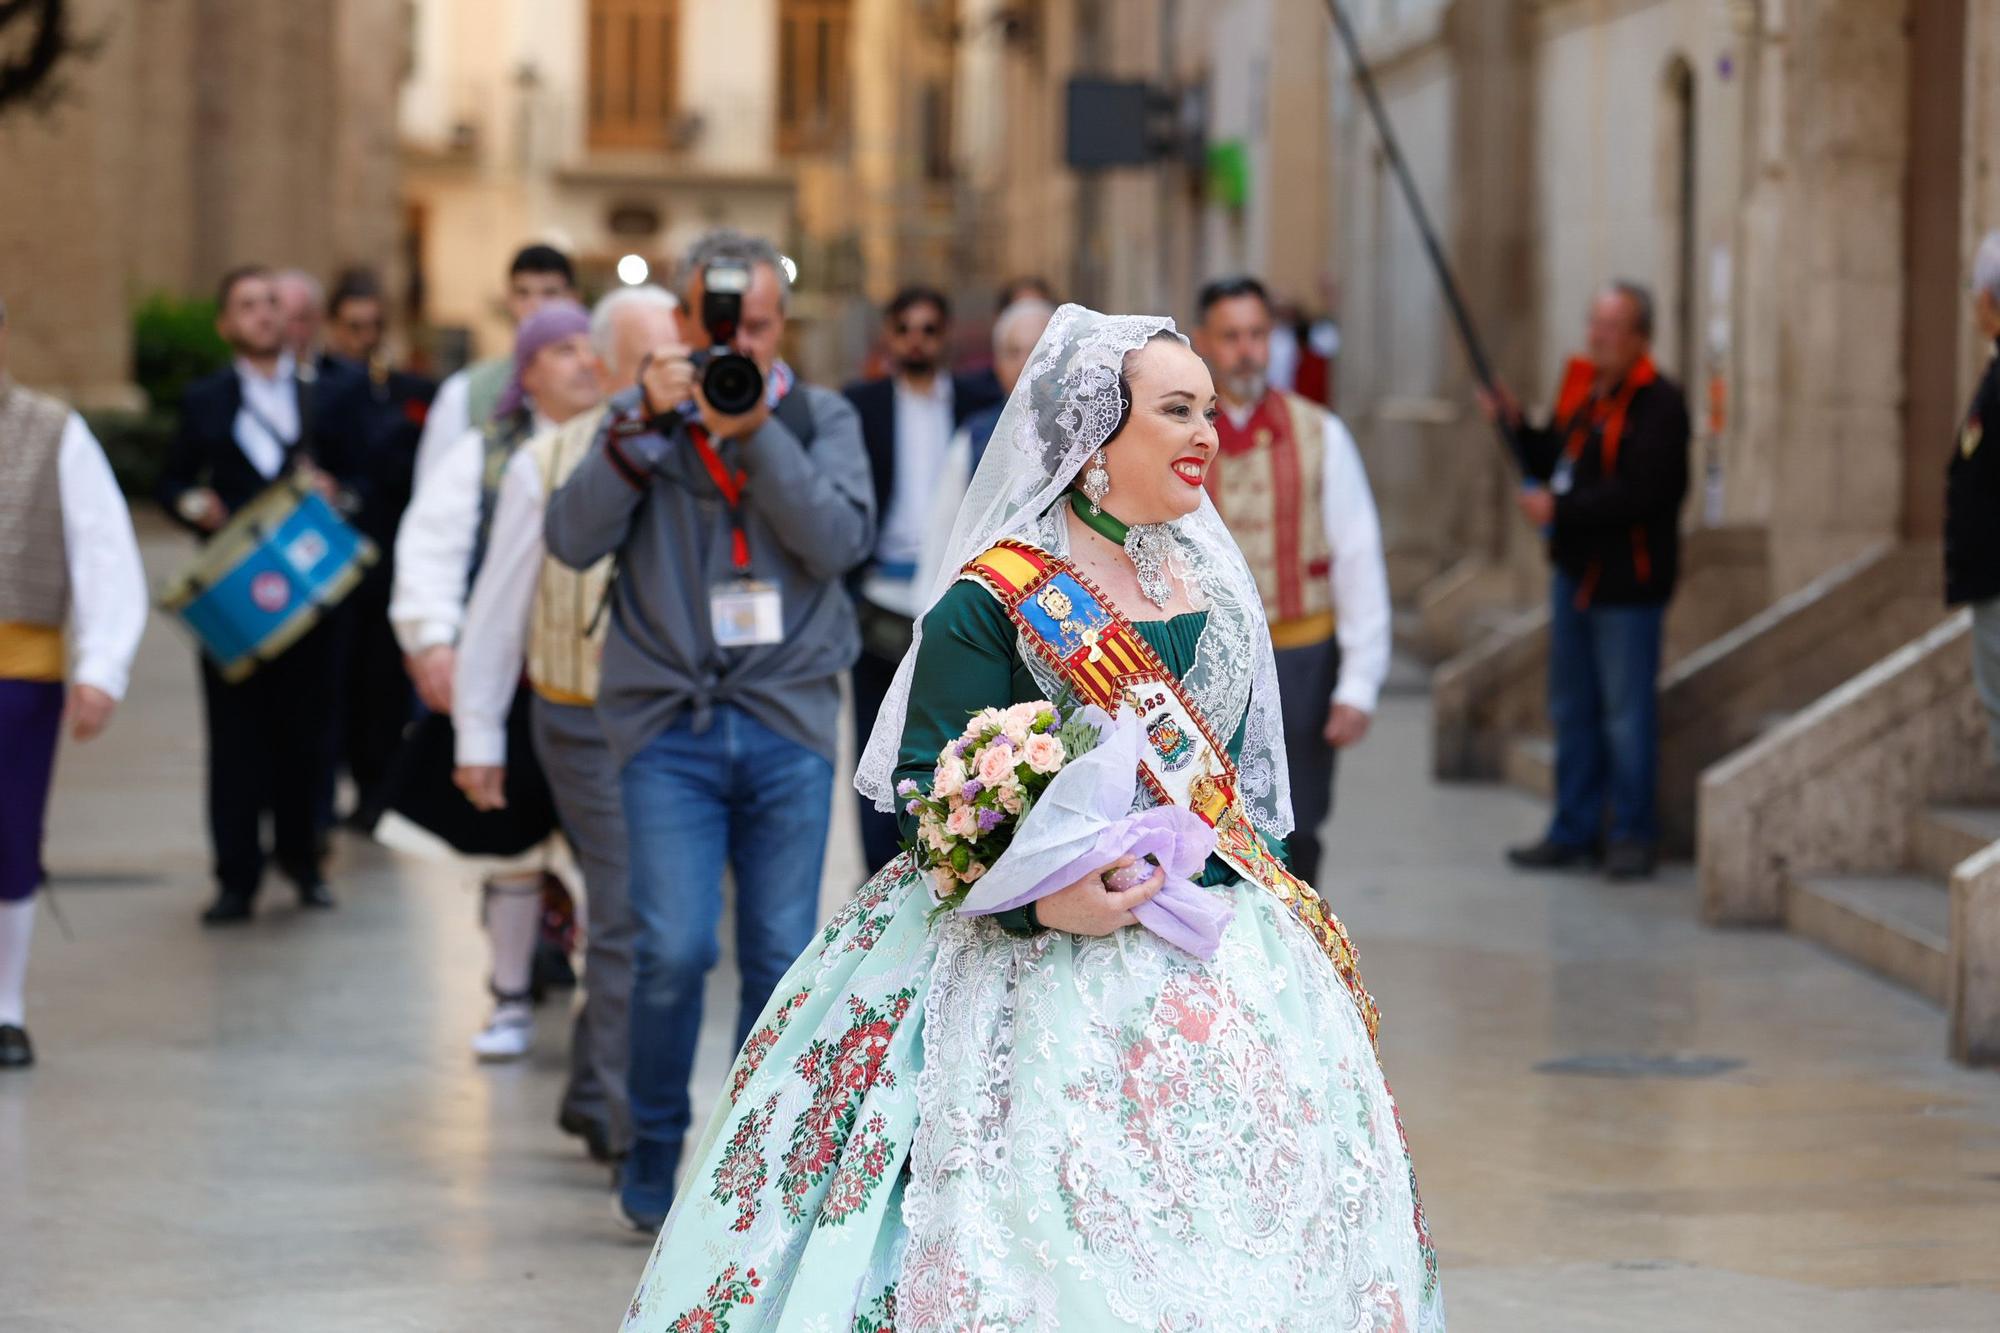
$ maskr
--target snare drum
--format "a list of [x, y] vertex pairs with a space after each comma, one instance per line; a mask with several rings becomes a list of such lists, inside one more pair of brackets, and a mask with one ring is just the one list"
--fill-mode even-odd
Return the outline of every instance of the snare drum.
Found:
[[226, 680], [239, 682], [286, 650], [352, 591], [377, 556], [375, 545], [344, 521], [326, 500], [296, 476], [287, 476], [253, 499], [209, 539], [193, 562], [163, 588], [160, 605], [181, 617]]

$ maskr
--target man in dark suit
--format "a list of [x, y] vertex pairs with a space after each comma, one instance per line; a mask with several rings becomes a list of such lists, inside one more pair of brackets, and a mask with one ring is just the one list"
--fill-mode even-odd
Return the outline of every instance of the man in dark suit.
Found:
[[1987, 232], [1976, 254], [1970, 286], [1975, 327], [1992, 350], [1948, 463], [1944, 534], [1945, 594], [1947, 604], [1971, 606], [1975, 686], [1987, 715], [1992, 760], [2000, 763], [2000, 231]]
[[[919, 571], [922, 549], [950, 440], [968, 416], [999, 401], [1000, 389], [991, 372], [954, 378], [945, 367], [950, 305], [942, 293], [926, 287], [906, 287], [885, 309], [886, 341], [894, 372], [887, 378], [849, 385], [845, 391], [858, 413], [869, 459], [880, 526], [873, 559], [857, 571], [855, 590], [862, 635], [862, 653], [852, 673], [857, 743], [865, 743], [898, 665], [911, 640], [913, 619], [925, 609]], [[894, 815], [874, 810], [864, 797], [859, 806], [864, 855], [872, 872], [896, 855], [899, 839]]]
[[[326, 495], [349, 507], [365, 503], [369, 483], [357, 442], [366, 438], [357, 395], [321, 391], [302, 377], [282, 338], [282, 320], [271, 274], [260, 266], [235, 269], [221, 281], [217, 329], [235, 353], [234, 365], [189, 386], [182, 404], [178, 434], [160, 480], [157, 497], [171, 517], [205, 538], [288, 471], [299, 471]], [[331, 758], [326, 717], [336, 683], [333, 626], [325, 622], [239, 684], [227, 683], [204, 656], [202, 669], [209, 752], [209, 819], [219, 893], [202, 920], [211, 925], [248, 920], [265, 866], [260, 820], [267, 810], [274, 824], [274, 857], [308, 908], [333, 906], [322, 876], [318, 808]]]
[[375, 542], [381, 557], [342, 607], [349, 621], [342, 692], [345, 713], [337, 740], [338, 753], [358, 789], [356, 817], [364, 822], [380, 802], [383, 784], [413, 711], [415, 696], [388, 615], [393, 578], [393, 552], [396, 530], [412, 493], [416, 448], [437, 386], [430, 378], [391, 368], [383, 351], [387, 313], [379, 278], [369, 269], [352, 269], [340, 275], [326, 304], [325, 354], [321, 356], [321, 382], [328, 382], [336, 367], [359, 378], [367, 418], [366, 465], [370, 481], [368, 505], [356, 518], [357, 526]]

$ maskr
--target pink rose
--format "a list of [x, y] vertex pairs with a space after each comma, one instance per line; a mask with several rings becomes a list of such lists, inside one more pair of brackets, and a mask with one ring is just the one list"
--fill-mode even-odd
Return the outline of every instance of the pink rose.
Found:
[[1061, 768], [1067, 759], [1063, 743], [1056, 736], [1045, 734], [1035, 734], [1028, 738], [1024, 747], [1024, 754], [1027, 764], [1033, 772], [1045, 775], [1054, 773]]
[[1040, 700], [1014, 705], [1007, 710], [1003, 724], [1003, 731], [1019, 746], [1040, 725], [1045, 717], [1053, 719], [1053, 709], [1045, 702]]
[[953, 808], [947, 818], [945, 828], [947, 833], [956, 837], [972, 839], [976, 838], [979, 832], [977, 814], [971, 806], [960, 804]]
[[979, 781], [988, 789], [1002, 788], [1017, 783], [1015, 771], [1016, 757], [1010, 748], [996, 745], [988, 748], [979, 755], [976, 770]]
[[1001, 721], [1001, 732], [1017, 747], [1024, 743], [1036, 721], [1046, 706], [1039, 701], [1012, 705], [1003, 715]]
[[987, 867], [981, 863], [973, 862], [968, 867], [963, 876], [963, 881], [968, 884], [977, 880], [986, 873]]
[[957, 795], [963, 787], [969, 775], [965, 762], [953, 754], [940, 759], [934, 773], [933, 796], [938, 799], [948, 799]]

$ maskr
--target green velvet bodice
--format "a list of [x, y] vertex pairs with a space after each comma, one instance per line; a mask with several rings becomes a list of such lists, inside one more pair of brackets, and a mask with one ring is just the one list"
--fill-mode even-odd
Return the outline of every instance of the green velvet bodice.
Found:
[[[1045, 697], [1020, 655], [1016, 631], [1005, 610], [989, 590], [969, 580], [956, 583], [925, 616], [896, 775], [897, 782], [910, 778], [928, 790], [940, 750], [961, 734], [969, 717], [984, 707], [1000, 707]], [[1163, 620], [1134, 622], [1134, 627], [1177, 677], [1191, 670], [1208, 613], [1191, 612]], [[1235, 874], [1213, 857], [1199, 883], [1219, 882]], [[1232, 762], [1238, 758], [1245, 728], [1240, 722], [1227, 747]], [[904, 815], [901, 821], [906, 836], [912, 833], [913, 820]]]

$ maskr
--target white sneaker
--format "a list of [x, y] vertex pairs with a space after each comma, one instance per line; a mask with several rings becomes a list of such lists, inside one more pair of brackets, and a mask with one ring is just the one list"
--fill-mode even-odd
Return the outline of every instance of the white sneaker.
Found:
[[518, 1059], [528, 1054], [532, 1046], [534, 1034], [534, 1015], [529, 1003], [509, 1003], [498, 1004], [485, 1028], [473, 1037], [471, 1044], [475, 1056], [482, 1062], [500, 1062]]

